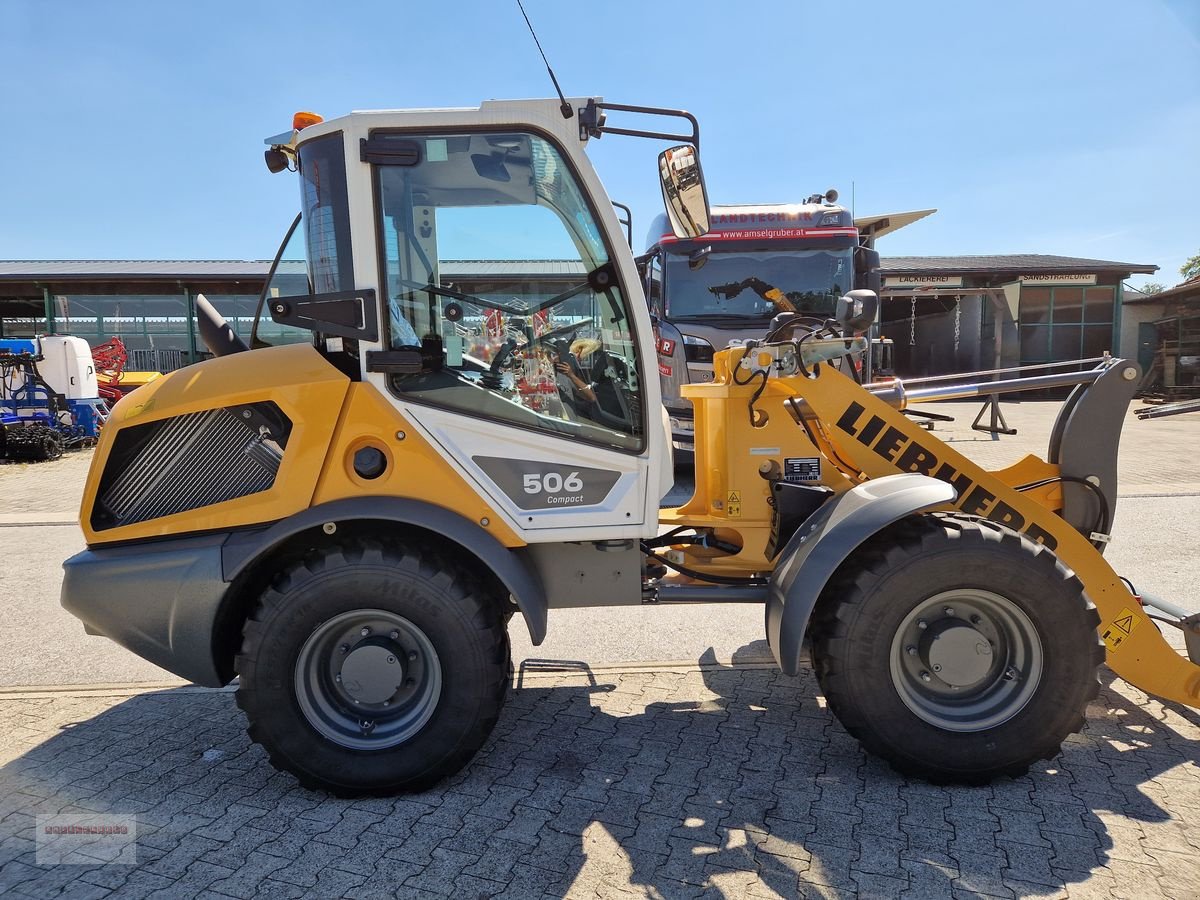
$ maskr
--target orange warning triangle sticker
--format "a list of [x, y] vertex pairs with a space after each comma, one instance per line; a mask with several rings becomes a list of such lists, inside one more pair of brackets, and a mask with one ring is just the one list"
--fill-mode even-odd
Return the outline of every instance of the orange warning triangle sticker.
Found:
[[1127, 634], [1131, 632], [1133, 625], [1133, 615], [1131, 614], [1115, 620], [1112, 624]]

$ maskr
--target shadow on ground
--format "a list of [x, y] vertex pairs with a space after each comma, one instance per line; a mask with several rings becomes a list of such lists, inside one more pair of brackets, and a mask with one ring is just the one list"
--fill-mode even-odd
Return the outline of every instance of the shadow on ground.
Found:
[[[811, 673], [789, 679], [764, 662], [766, 646], [759, 641], [741, 649], [730, 668], [705, 655], [698, 669], [599, 673], [571, 661], [526, 660], [492, 739], [467, 769], [431, 792], [398, 798], [338, 800], [301, 789], [290, 776], [275, 772], [246, 735], [229, 691], [176, 690], [141, 695], [122, 701], [80, 701], [53, 735], [0, 770], [0, 894], [141, 895], [318, 896], [564, 896], [630, 891], [657, 897], [844, 896], [1061, 895], [1073, 886], [1143, 888], [1145, 894], [1195, 895], [1196, 862], [1186, 829], [1200, 821], [1198, 774], [1186, 736], [1198, 723], [1191, 710], [1128, 700], [1129, 687], [1105, 689], [1084, 734], [1074, 737], [1059, 757], [1026, 776], [980, 788], [941, 788], [901, 778], [864, 753], [827, 712]], [[34, 816], [86, 810], [138, 816], [138, 866], [35, 866]], [[57, 698], [29, 700], [17, 717], [53, 722]]]

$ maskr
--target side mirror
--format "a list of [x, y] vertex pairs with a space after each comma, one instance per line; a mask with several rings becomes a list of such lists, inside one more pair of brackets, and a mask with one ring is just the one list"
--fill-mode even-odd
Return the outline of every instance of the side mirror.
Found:
[[659, 168], [664, 204], [675, 236], [682, 239], [698, 237], [708, 232], [710, 226], [709, 205], [696, 148], [691, 145], [681, 145], [664, 150], [659, 157]]
[[880, 269], [881, 263], [879, 251], [859, 245], [856, 249], [854, 257], [856, 276], [856, 286], [874, 291], [877, 295], [882, 290], [882, 281]]
[[851, 290], [837, 301], [836, 319], [846, 332], [856, 333], [864, 331], [874, 323], [878, 312], [878, 296], [873, 290]]

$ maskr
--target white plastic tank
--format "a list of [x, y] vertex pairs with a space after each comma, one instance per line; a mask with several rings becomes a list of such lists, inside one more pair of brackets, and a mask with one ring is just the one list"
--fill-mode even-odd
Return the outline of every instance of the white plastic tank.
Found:
[[45, 359], [38, 364], [39, 373], [54, 390], [69, 399], [89, 399], [99, 397], [98, 384], [93, 357], [87, 341], [79, 337], [60, 335], [47, 335], [36, 340]]

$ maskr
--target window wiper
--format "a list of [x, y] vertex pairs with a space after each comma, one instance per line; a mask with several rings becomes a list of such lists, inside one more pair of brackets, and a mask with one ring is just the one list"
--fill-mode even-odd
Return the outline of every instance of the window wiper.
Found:
[[425, 284], [398, 278], [398, 284], [411, 289], [411, 293], [424, 292], [465, 302], [484, 307], [496, 309], [516, 315], [527, 315], [529, 311], [527, 305], [518, 300], [514, 303], [509, 303], [487, 299], [452, 289], [434, 285], [430, 283]]
[[471, 294], [431, 284], [425, 284], [399, 279], [398, 283], [414, 292], [426, 292], [479, 306], [498, 310], [520, 316], [530, 316], [568, 300], [590, 287], [590, 282], [585, 281], [575, 285], [565, 291], [539, 303], [531, 304], [514, 297], [512, 301], [501, 301], [479, 297]]

